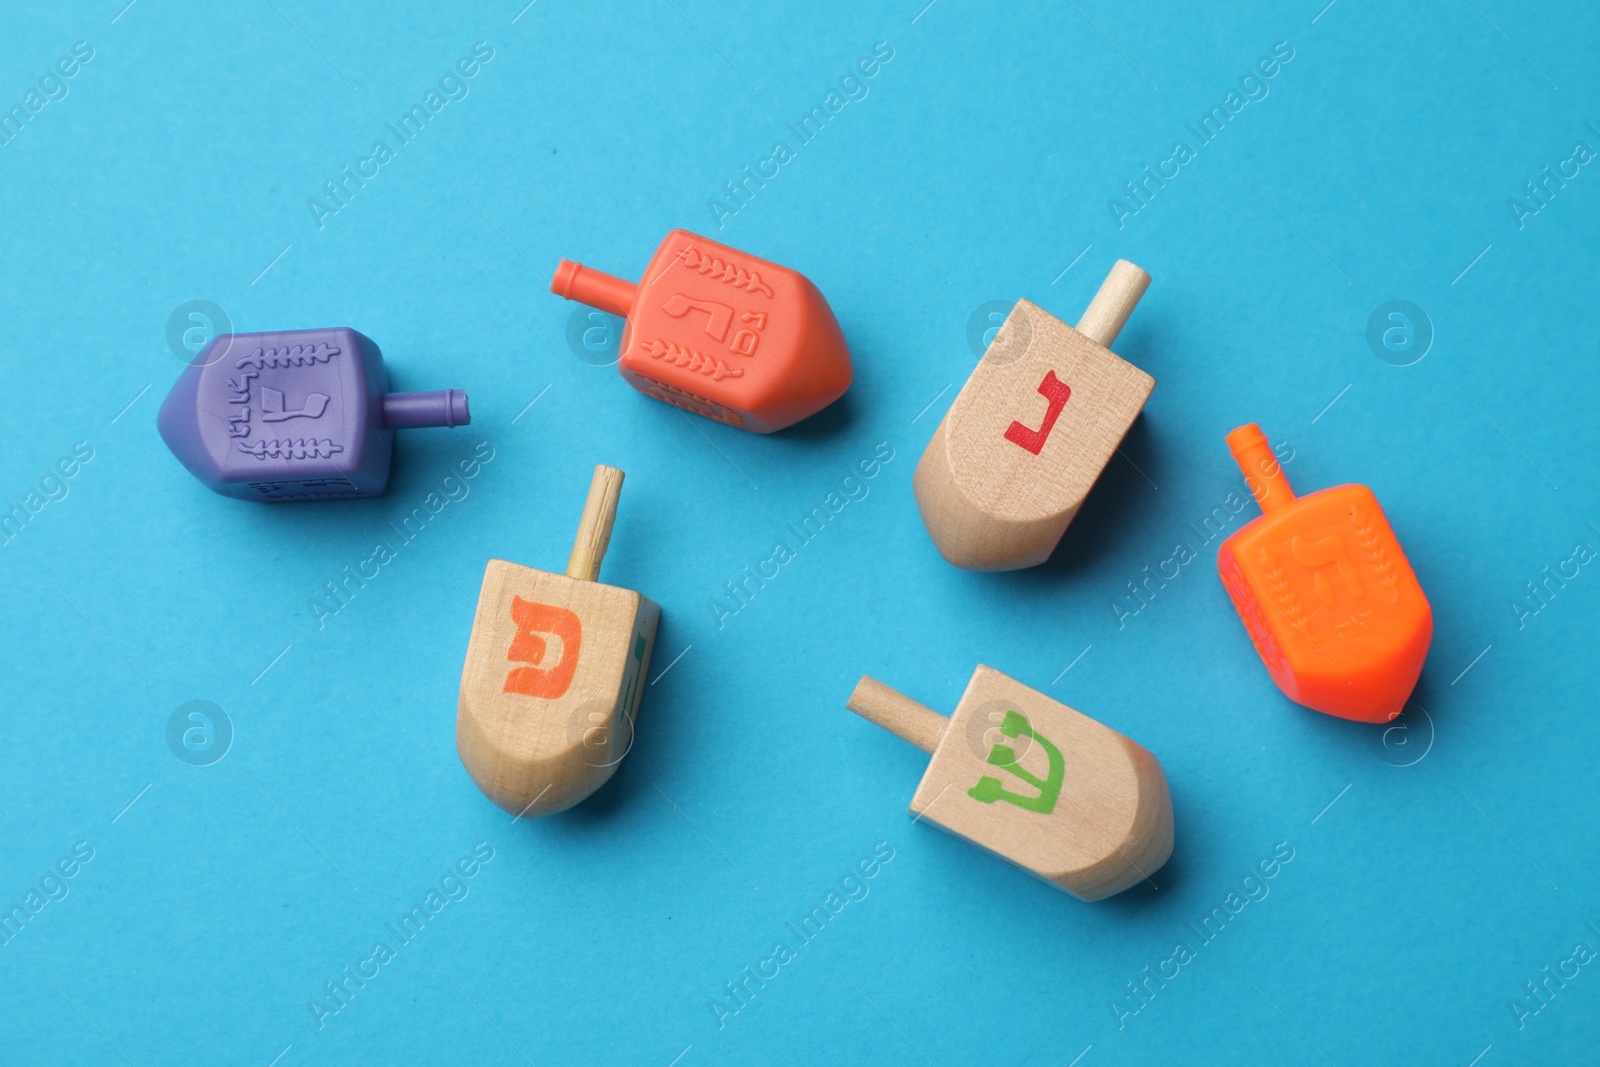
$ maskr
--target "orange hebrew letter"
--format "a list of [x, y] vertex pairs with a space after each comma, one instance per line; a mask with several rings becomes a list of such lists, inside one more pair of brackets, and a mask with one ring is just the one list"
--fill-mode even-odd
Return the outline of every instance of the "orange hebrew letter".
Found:
[[708, 316], [704, 331], [707, 335], [719, 341], [725, 340], [733, 315], [733, 308], [719, 302], [692, 299], [681, 294], [675, 294], [662, 304], [662, 309], [666, 314], [675, 318], [683, 318], [691, 311], [703, 312]]
[[1335, 590], [1324, 568], [1333, 566], [1351, 596], [1359, 598], [1363, 596], [1364, 590], [1357, 568], [1351, 559], [1344, 543], [1335, 533], [1316, 540], [1311, 540], [1297, 533], [1290, 541], [1291, 553], [1298, 564], [1313, 572], [1315, 588], [1324, 604], [1331, 606], [1335, 603]]
[[[555, 700], [565, 694], [574, 676], [579, 659], [582, 631], [581, 622], [576, 614], [566, 608], [532, 602], [514, 595], [510, 614], [518, 628], [506, 655], [507, 660], [536, 664], [531, 667], [519, 667], [511, 671], [505, 679], [503, 692]], [[545, 634], [553, 635], [560, 640], [560, 659], [554, 664], [544, 664], [548, 649]]]

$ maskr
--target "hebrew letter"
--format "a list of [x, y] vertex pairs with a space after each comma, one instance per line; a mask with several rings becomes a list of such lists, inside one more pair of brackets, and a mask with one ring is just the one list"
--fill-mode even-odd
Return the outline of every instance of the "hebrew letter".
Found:
[[[582, 630], [578, 616], [566, 608], [532, 602], [514, 596], [510, 613], [518, 629], [505, 656], [510, 661], [536, 664], [530, 667], [518, 667], [508, 674], [504, 683], [503, 692], [555, 700], [565, 694], [574, 676], [579, 660]], [[545, 633], [557, 637], [561, 644], [559, 661], [554, 664], [544, 664], [548, 648]]]
[[1015, 711], [1007, 710], [1000, 728], [1003, 735], [1014, 738], [1025, 735], [1042, 746], [1048, 757], [1049, 767], [1047, 778], [1042, 780], [1030, 773], [1017, 762], [1015, 751], [1010, 746], [999, 744], [992, 746], [987, 762], [1012, 774], [1038, 790], [1036, 797], [1005, 791], [1000, 779], [984, 775], [967, 794], [982, 803], [991, 804], [998, 800], [1004, 800], [1019, 807], [1042, 814], [1050, 814], [1057, 801], [1064, 776], [1064, 760], [1059, 751], [1052, 743], [1032, 729], [1026, 717]]
[[636, 635], [632, 656], [628, 666], [630, 676], [623, 695], [622, 712], [624, 721], [631, 723], [636, 715], [641, 688], [643, 657], [647, 642], [643, 633]]
[[705, 329], [706, 334], [720, 342], [724, 340], [732, 320], [733, 310], [730, 306], [716, 302], [695, 300], [680, 294], [675, 294], [662, 305], [662, 310], [671, 317], [683, 318], [691, 311], [703, 311], [708, 317]]
[[1053, 370], [1048, 370], [1036, 391], [1047, 399], [1048, 405], [1042, 424], [1036, 431], [1014, 420], [1004, 434], [1005, 438], [1036, 456], [1040, 454], [1071, 392], [1070, 387], [1058, 379]]
[[1297, 534], [1291, 541], [1292, 555], [1298, 564], [1312, 571], [1317, 592], [1325, 605], [1334, 606], [1335, 598], [1332, 583], [1322, 569], [1333, 566], [1352, 597], [1363, 597], [1364, 589], [1357, 569], [1350, 558], [1343, 540], [1336, 535], [1331, 534], [1313, 542]]
[[267, 422], [280, 422], [299, 417], [320, 418], [325, 411], [330, 399], [328, 395], [318, 392], [309, 392], [300, 408], [291, 410], [285, 408], [285, 393], [273, 388], [264, 386], [260, 390], [262, 409], [262, 421]]

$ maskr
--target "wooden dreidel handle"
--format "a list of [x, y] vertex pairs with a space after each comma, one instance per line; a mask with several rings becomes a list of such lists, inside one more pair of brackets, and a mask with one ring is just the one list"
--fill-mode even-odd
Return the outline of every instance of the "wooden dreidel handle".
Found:
[[612, 467], [597, 464], [566, 570], [566, 576], [585, 581], [597, 581], [602, 561], [608, 547], [625, 473]]
[[1085, 901], [1103, 899], [1145, 880], [1165, 863], [1173, 849], [1174, 829], [1170, 796], [1162, 767], [1151, 753], [1115, 731], [993, 669], [980, 664], [949, 719], [869, 677], [861, 678], [846, 707], [933, 755], [911, 801], [910, 811]]
[[1287, 697], [1319, 712], [1359, 721], [1385, 723], [1399, 715], [1417, 682], [1431, 642], [1433, 623], [1430, 605], [1373, 492], [1365, 485], [1342, 485], [1297, 497], [1261, 428], [1253, 423], [1234, 429], [1226, 440], [1262, 513], [1224, 541], [1217, 554], [1220, 576], [1270, 675]]
[[1048, 558], [1153, 389], [1154, 379], [1108, 350], [1150, 282], [1149, 276], [1134, 264], [1118, 260], [1075, 329], [1026, 300], [1018, 301], [940, 424], [915, 470], [914, 489], [921, 515], [938, 551], [952, 564], [973, 570], [1014, 570], [1038, 565]]
[[659, 606], [636, 592], [596, 582], [610, 536], [624, 474], [613, 467], [597, 466], [564, 576], [496, 559], [487, 564], [465, 660], [458, 701], [457, 744], [462, 763], [481, 790], [500, 807], [523, 818], [559, 813], [587, 797], [609, 778], [629, 749], [659, 619]]
[[1117, 260], [1077, 324], [1077, 331], [1107, 350], [1115, 341], [1132, 312], [1150, 284], [1150, 275], [1127, 260]]

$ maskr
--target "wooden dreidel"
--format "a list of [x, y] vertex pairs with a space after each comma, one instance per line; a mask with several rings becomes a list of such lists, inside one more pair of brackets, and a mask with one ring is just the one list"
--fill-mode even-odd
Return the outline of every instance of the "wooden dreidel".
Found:
[[922, 518], [939, 552], [957, 567], [987, 571], [1016, 570], [1041, 564], [1048, 558], [1153, 389], [1154, 379], [1108, 350], [1151, 280], [1143, 269], [1119, 259], [1074, 329], [1025, 299], [1018, 301], [936, 430], [914, 473], [914, 491]]
[[597, 465], [565, 574], [555, 574], [496, 559], [487, 563], [458, 693], [457, 743], [460, 759], [477, 785], [496, 804], [517, 816], [534, 817], [560, 812], [586, 798], [608, 779], [632, 744], [635, 723], [659, 618], [658, 605], [634, 591], [596, 582], [609, 541], [624, 472]]
[[1219, 549], [1218, 564], [1223, 583], [1273, 680], [1290, 700], [1331, 715], [1366, 722], [1388, 722], [1400, 714], [1419, 677], [1433, 631], [1431, 607], [1371, 489], [1359, 484], [1342, 485], [1297, 498], [1259, 426], [1253, 423], [1232, 430], [1226, 441], [1263, 513], [1225, 540]]
[[1110, 896], [1145, 880], [1165, 863], [1173, 849], [1174, 827], [1170, 796], [1162, 768], [1152, 753], [1115, 731], [987, 666], [978, 666], [950, 719], [868, 677], [861, 678], [846, 707], [933, 755], [908, 810], [1087, 902]]

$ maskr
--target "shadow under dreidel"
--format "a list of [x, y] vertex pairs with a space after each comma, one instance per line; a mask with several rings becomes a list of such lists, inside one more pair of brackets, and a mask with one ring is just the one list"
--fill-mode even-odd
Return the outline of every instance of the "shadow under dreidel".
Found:
[[846, 391], [840, 398], [825, 408], [793, 425], [778, 431], [773, 435], [776, 439], [796, 443], [809, 448], [828, 440], [842, 436], [858, 418], [851, 391]]
[[[1090, 567], [1110, 549], [1126, 541], [1129, 532], [1151, 528], [1151, 519], [1158, 515], [1162, 501], [1159, 487], [1164, 476], [1162, 458], [1171, 447], [1159, 422], [1152, 424], [1148, 401], [1093, 484], [1050, 558], [1036, 570], [1055, 577]], [[1162, 365], [1182, 350], [1155, 318], [1133, 316], [1118, 336], [1116, 355], [1157, 378], [1152, 397], [1161, 393]]]
[[1382, 762], [1397, 768], [1415, 767], [1430, 755], [1436, 740], [1439, 716], [1434, 709], [1435, 700], [1434, 685], [1424, 671], [1400, 715], [1386, 724], [1354, 724], [1367, 727], [1368, 743]]
[[[1181, 833], [1175, 833], [1173, 849], [1165, 863], [1157, 870], [1145, 872], [1146, 877], [1122, 892], [1096, 902], [1096, 906], [1106, 911], [1127, 914], [1158, 908], [1178, 899], [1185, 880], [1187, 857], [1184, 841], [1196, 832], [1186, 819], [1182, 819]], [[1196, 807], [1188, 798], [1175, 795], [1173, 801], [1175, 812], [1192, 812]], [[1169, 778], [1169, 790], [1173, 786]], [[1175, 818], [1175, 825], [1181, 820]]]
[[[597, 823], [610, 821], [617, 810], [648, 802], [652, 792], [647, 773], [636, 768], [637, 757], [632, 759], [622, 758], [610, 778], [585, 800], [552, 817], [517, 819], [518, 824], [525, 827], [554, 828], [556, 833], [589, 834]], [[637, 729], [631, 740], [638, 742]], [[624, 755], [632, 752], [631, 743]]]
[[665, 664], [660, 655], [663, 648], [672, 646], [674, 635], [663, 610], [645, 676], [641, 681], [645, 692], [631, 726], [617, 726], [626, 732], [625, 746], [608, 758], [617, 764], [610, 778], [585, 800], [552, 818], [517, 820], [522, 823], [573, 828], [575, 833], [590, 833], [597, 824], [611, 820], [619, 810], [626, 811], [662, 801], [652, 781], [663, 772], [663, 764], [651, 754], [677, 750], [670, 740], [672, 719], [664, 713], [668, 702], [652, 687], [650, 678], [658, 678]]
[[993, 574], [994, 579], [1024, 588], [1036, 586], [1042, 581], [1055, 585], [1091, 568], [1103, 556], [1124, 544], [1134, 532], [1154, 528], [1160, 508], [1159, 490], [1152, 485], [1162, 444], [1143, 414], [1132, 425], [1120, 446], [1121, 455], [1114, 453], [1048, 560], [1036, 567]]

